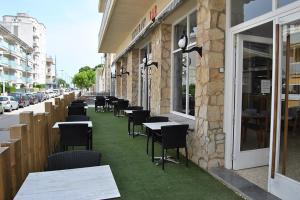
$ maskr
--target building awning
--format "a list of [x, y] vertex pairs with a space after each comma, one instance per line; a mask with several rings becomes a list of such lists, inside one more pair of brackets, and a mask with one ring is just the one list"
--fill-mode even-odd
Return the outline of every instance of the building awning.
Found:
[[113, 66], [121, 57], [122, 57], [129, 51], [133, 48], [135, 44], [144, 38], [156, 27], [168, 16], [179, 6], [183, 3], [183, 0], [172, 0], [170, 4], [158, 14], [155, 21], [150, 23], [147, 25], [145, 27], [130, 43], [119, 55], [118, 54], [112, 63]]
[[99, 43], [98, 52], [103, 53], [114, 53], [119, 46], [127, 37], [131, 32], [139, 21], [145, 14], [149, 8], [156, 0], [101, 0], [99, 6], [99, 11], [102, 12], [104, 11], [102, 22], [99, 34]]

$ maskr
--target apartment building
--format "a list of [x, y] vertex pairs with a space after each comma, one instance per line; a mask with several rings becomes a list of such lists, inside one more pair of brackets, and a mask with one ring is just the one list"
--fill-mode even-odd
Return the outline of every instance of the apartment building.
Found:
[[300, 0], [150, 0], [146, 1], [130, 0], [115, 1], [111, 0], [100, 0], [98, 9], [103, 15], [99, 36], [99, 53], [106, 53], [112, 60], [106, 63], [106, 68], [111, 70], [111, 94], [121, 98], [128, 99], [132, 105], [140, 105], [150, 110], [153, 115], [165, 115], [174, 120], [190, 124], [190, 132], [187, 136], [189, 159], [204, 169], [208, 170], [216, 167], [229, 169], [282, 199], [295, 199], [300, 189], [299, 157], [300, 153], [299, 143], [300, 103], [299, 76], [300, 64]]
[[28, 44], [33, 48], [33, 61], [34, 63], [33, 68], [34, 74], [33, 79], [34, 83], [42, 84], [46, 84], [46, 29], [45, 25], [41, 23], [36, 19], [30, 16], [25, 13], [17, 13], [16, 17], [12, 15], [7, 15], [3, 16], [2, 25], [4, 26], [12, 33]]
[[55, 59], [52, 58], [54, 57], [47, 57], [46, 62], [46, 88], [52, 88], [50, 89], [56, 88], [57, 84], [56, 75], [56, 66]]
[[33, 49], [29, 45], [6, 29], [4, 26], [0, 25], [0, 79], [1, 83], [8, 84], [17, 88], [27, 87], [30, 88], [33, 86], [33, 78], [34, 74], [33, 67], [32, 53]]

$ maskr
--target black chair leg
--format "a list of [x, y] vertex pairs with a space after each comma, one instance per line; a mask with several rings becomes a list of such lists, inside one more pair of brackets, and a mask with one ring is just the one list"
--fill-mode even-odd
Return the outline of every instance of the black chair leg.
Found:
[[130, 135], [130, 117], [128, 115], [128, 135]]
[[152, 136], [152, 162], [154, 162], [154, 136]]
[[162, 160], [162, 169], [164, 170], [165, 154], [164, 156], [164, 147], [162, 145], [162, 156], [161, 154]]
[[186, 146], [185, 146], [186, 160], [186, 166], [188, 166], [188, 151]]
[[176, 157], [178, 161], [179, 159], [179, 148], [177, 148]]
[[135, 130], [134, 127], [135, 129], [135, 124], [133, 124], [133, 130], [132, 135], [134, 139], [135, 134]]
[[148, 129], [146, 129], [147, 139], [146, 152], [148, 156], [148, 152], [149, 144], [150, 134]]

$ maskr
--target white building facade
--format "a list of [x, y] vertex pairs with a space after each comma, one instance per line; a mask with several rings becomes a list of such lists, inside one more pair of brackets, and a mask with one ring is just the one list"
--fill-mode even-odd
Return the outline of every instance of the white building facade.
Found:
[[12, 33], [28, 44], [33, 48], [33, 72], [34, 70], [33, 79], [34, 83], [42, 84], [46, 84], [46, 29], [45, 25], [39, 22], [35, 18], [31, 17], [25, 13], [18, 13], [16, 16], [8, 15], [3, 16], [3, 20], [1, 23]]
[[34, 74], [33, 67], [32, 53], [33, 49], [23, 41], [17, 37], [4, 27], [0, 25], [0, 79], [1, 83], [9, 84], [11, 86], [18, 88], [18, 89], [24, 87], [31, 88], [33, 85], [33, 78]]
[[50, 88], [52, 89], [56, 87], [56, 66], [55, 59], [54, 59], [51, 57], [47, 57], [46, 62], [46, 88]]

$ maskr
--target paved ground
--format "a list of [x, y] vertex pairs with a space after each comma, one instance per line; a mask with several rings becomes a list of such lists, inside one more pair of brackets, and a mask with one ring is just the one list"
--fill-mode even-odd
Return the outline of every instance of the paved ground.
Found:
[[[8, 130], [10, 126], [14, 125], [19, 123], [19, 113], [26, 111], [32, 111], [35, 113], [41, 113], [45, 111], [44, 101], [42, 102], [40, 103], [23, 108], [20, 108], [11, 112], [4, 112], [4, 114], [0, 114], [0, 142], [2, 141], [6, 141], [8, 138], [9, 134]], [[46, 101], [45, 102], [49, 101], [54, 102], [54, 98], [51, 99]]]

